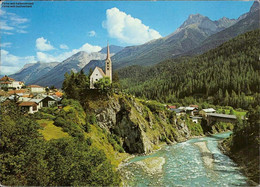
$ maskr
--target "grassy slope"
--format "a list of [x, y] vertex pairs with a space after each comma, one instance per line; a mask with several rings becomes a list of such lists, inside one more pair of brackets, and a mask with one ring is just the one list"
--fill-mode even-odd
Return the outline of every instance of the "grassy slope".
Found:
[[67, 137], [69, 136], [69, 134], [65, 132], [63, 132], [61, 127], [57, 127], [52, 123], [55, 123], [51, 120], [41, 119], [43, 120], [37, 120], [37, 121], [43, 128], [44, 129], [39, 131], [42, 133], [42, 134], [45, 140], [56, 139]]
[[[84, 133], [86, 139], [87, 138], [91, 138], [92, 142], [92, 145], [104, 151], [107, 157], [111, 162], [113, 165], [117, 166], [121, 163], [120, 162], [127, 158], [130, 155], [126, 153], [120, 153], [114, 150], [113, 146], [109, 143], [106, 133], [100, 128], [94, 125], [91, 125], [91, 129], [89, 133]], [[41, 132], [45, 140], [47, 140], [70, 137], [70, 135], [66, 132], [64, 132], [62, 128], [54, 125], [54, 121], [52, 120], [45, 119], [37, 120], [37, 121], [43, 128], [43, 129], [39, 131]], [[83, 123], [85, 113], [83, 114], [76, 112], [76, 118], [79, 124]], [[71, 110], [75, 110], [72, 106], [68, 105], [62, 109], [67, 112]]]
[[90, 137], [93, 142], [93, 144], [92, 145], [104, 151], [107, 157], [111, 162], [113, 165], [118, 166], [122, 161], [128, 157], [129, 157], [129, 154], [125, 153], [120, 153], [114, 150], [113, 146], [110, 144], [103, 130], [98, 127], [94, 125], [91, 125], [91, 129], [89, 133], [85, 133], [85, 137], [87, 138]]

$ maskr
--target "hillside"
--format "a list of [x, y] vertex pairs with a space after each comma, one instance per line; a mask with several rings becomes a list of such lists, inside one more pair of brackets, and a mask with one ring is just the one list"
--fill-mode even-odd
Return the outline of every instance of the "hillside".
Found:
[[[114, 45], [110, 45], [109, 48], [111, 54], [114, 54], [119, 52], [125, 48], [120, 46]], [[98, 52], [105, 54], [107, 53], [107, 47], [104, 47], [101, 49], [102, 50]]]
[[198, 14], [195, 15], [190, 15], [186, 21], [174, 32], [168, 36], [151, 41], [144, 44], [143, 45], [127, 47], [112, 57], [112, 59], [115, 68], [119, 68], [127, 66], [136, 64], [141, 65], [151, 65], [156, 64], [163, 60], [171, 58], [175, 56], [183, 53], [192, 49], [196, 47], [209, 36], [226, 28], [237, 22], [235, 20], [231, 20], [227, 18], [225, 24], [222, 19], [215, 21], [210, 20], [208, 17]]
[[27, 64], [18, 72], [14, 74], [13, 74], [9, 76], [17, 80], [25, 82], [25, 84], [32, 84], [35, 80], [49, 72], [52, 69], [57, 65], [60, 63], [56, 62], [46, 63], [42, 62], [38, 62], [34, 64]]
[[[256, 94], [259, 92], [260, 79], [258, 57], [256, 54], [260, 53], [259, 39], [260, 35], [260, 30], [254, 30], [241, 35], [223, 44], [217, 48], [197, 57], [189, 58], [179, 58], [165, 61], [155, 66], [151, 67], [132, 66], [118, 71], [123, 88], [139, 97], [145, 97], [147, 98], [170, 102], [174, 102], [179, 99], [189, 96], [200, 97], [198, 98], [213, 96], [215, 104], [220, 104], [231, 105], [237, 107], [247, 107], [252, 100], [245, 99], [245, 95]], [[243, 103], [237, 100], [237, 95], [244, 97]], [[232, 95], [233, 100], [229, 100], [229, 95]], [[223, 101], [223, 97], [227, 97], [227, 99]]]

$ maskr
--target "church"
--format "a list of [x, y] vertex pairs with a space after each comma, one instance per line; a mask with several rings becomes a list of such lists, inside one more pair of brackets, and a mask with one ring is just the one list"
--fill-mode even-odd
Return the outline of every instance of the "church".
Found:
[[109, 77], [112, 84], [112, 62], [110, 56], [109, 45], [107, 45], [107, 56], [105, 62], [105, 74], [103, 71], [100, 67], [95, 67], [95, 68], [90, 77], [90, 89], [95, 89], [94, 85], [95, 83], [96, 82], [104, 77]]

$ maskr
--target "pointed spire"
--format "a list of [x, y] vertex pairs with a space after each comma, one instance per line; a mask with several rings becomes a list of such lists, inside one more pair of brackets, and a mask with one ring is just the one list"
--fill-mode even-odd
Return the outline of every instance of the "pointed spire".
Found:
[[110, 59], [110, 53], [109, 46], [109, 42], [107, 40], [107, 58], [105, 59]]

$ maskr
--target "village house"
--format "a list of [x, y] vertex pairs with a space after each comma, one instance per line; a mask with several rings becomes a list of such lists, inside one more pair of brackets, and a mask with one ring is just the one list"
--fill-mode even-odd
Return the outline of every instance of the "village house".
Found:
[[35, 98], [31, 99], [30, 98], [29, 102], [35, 102], [37, 104], [37, 108], [38, 110], [42, 108], [43, 106], [43, 104], [42, 99], [33, 99]]
[[28, 85], [27, 87], [31, 93], [44, 93], [45, 92], [45, 88], [38, 85]]
[[198, 108], [194, 107], [193, 107], [187, 106], [189, 107], [179, 107], [178, 109], [185, 111], [185, 113], [190, 115], [193, 116], [196, 114], [198, 114]]
[[42, 99], [42, 107], [50, 107], [54, 105], [58, 105], [58, 104], [61, 100], [62, 99], [54, 96], [48, 96], [50, 95], [46, 96], [46, 97]]
[[216, 110], [212, 108], [208, 108], [206, 109], [202, 109], [202, 113], [203, 111], [207, 117], [208, 112], [209, 113], [216, 113]]
[[165, 107], [169, 110], [173, 111], [173, 109], [176, 109], [176, 106], [168, 105]]
[[21, 89], [19, 90], [9, 90], [7, 93], [10, 95], [19, 94], [17, 95], [21, 94], [19, 95], [23, 94], [26, 94], [27, 93], [28, 95], [29, 91], [28, 89]]
[[11, 78], [6, 75], [0, 79], [0, 88], [4, 90], [7, 89], [7, 90], [10, 89], [15, 89], [20, 90], [24, 85], [25, 84], [21, 81], [16, 81], [15, 79]]
[[197, 105], [189, 105], [190, 107], [194, 107], [198, 109], [200, 107]]
[[22, 102], [17, 106], [21, 107], [21, 110], [26, 113], [32, 114], [38, 111], [37, 103], [33, 102], [26, 101], [28, 102]]
[[109, 45], [107, 45], [107, 56], [105, 62], [105, 74], [102, 69], [98, 67], [95, 67], [95, 68], [90, 77], [90, 89], [94, 89], [95, 87], [95, 82], [96, 82], [105, 77], [109, 77], [112, 84], [112, 62], [110, 56]]

